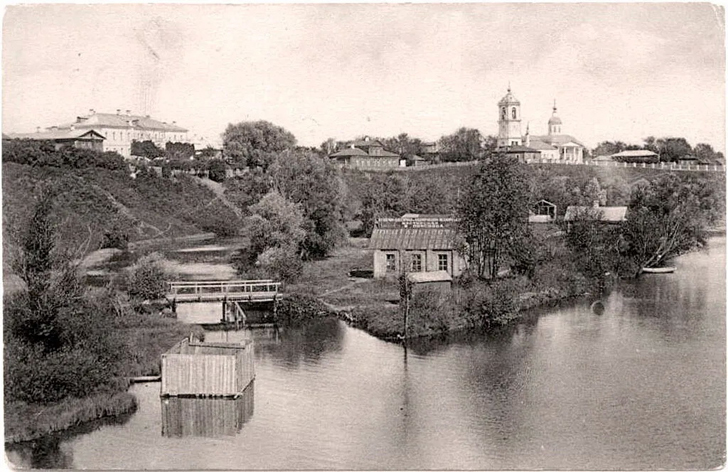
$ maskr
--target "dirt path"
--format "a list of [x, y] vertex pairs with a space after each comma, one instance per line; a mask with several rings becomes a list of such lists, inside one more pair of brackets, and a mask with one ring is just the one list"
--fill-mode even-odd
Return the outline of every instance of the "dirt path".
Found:
[[225, 190], [223, 185], [206, 178], [203, 178], [198, 180], [201, 184], [209, 188], [216, 196], [218, 200], [232, 210], [239, 218], [243, 218], [244, 216], [241, 210], [230, 201], [224, 194]]

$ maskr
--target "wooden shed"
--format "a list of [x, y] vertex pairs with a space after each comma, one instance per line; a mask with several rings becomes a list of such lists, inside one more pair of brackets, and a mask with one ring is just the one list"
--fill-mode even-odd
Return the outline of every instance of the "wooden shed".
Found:
[[161, 382], [161, 396], [216, 397], [238, 397], [255, 377], [254, 360], [254, 345], [252, 340], [247, 340], [240, 343], [206, 343], [184, 339], [162, 355]]
[[448, 272], [443, 270], [438, 271], [426, 272], [419, 272], [409, 273], [407, 276], [410, 281], [413, 285], [413, 292], [426, 291], [437, 291], [446, 292], [450, 290], [452, 285], [452, 278]]

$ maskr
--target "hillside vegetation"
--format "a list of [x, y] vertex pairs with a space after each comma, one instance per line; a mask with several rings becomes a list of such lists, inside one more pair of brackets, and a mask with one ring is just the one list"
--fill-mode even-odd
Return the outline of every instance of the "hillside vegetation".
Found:
[[45, 166], [41, 167], [5, 162], [3, 166], [3, 247], [7, 252], [17, 240], [17, 230], [29, 217], [41, 189], [48, 187], [56, 191], [56, 206], [60, 246], [66, 249], [91, 251], [101, 247], [154, 238], [183, 236], [203, 232], [231, 233], [236, 231], [239, 219], [232, 210], [222, 203], [215, 194], [195, 177], [180, 175], [173, 178], [162, 178], [151, 172], [139, 173], [136, 179], [130, 177], [128, 171], [98, 168], [74, 169]]

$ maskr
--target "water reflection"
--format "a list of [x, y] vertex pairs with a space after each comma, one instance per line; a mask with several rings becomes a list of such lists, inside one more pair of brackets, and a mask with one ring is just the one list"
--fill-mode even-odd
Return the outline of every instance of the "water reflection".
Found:
[[243, 392], [237, 399], [213, 398], [182, 398], [174, 397], [161, 399], [162, 435], [166, 437], [182, 437], [191, 436], [212, 437], [225, 435], [230, 436], [237, 434], [253, 415], [254, 407], [254, 381]]

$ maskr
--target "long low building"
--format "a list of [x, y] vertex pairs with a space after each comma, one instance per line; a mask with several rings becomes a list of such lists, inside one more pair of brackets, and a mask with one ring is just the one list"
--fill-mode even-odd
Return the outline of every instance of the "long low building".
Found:
[[41, 131], [34, 133], [13, 133], [3, 134], [3, 139], [25, 139], [43, 141], [49, 141], [54, 143], [56, 150], [66, 146], [103, 151], [105, 136], [94, 130], [80, 129], [70, 129], [66, 130]]

